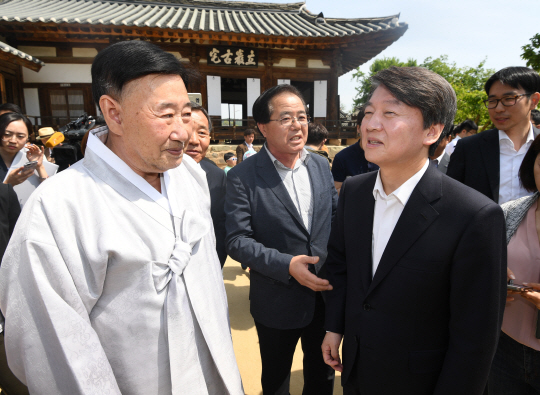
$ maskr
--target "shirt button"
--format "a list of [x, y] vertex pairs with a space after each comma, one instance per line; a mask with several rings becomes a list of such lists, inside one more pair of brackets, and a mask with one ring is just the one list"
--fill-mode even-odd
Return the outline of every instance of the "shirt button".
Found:
[[365, 303], [363, 306], [363, 308], [365, 311], [369, 311], [371, 310], [371, 306], [369, 304]]

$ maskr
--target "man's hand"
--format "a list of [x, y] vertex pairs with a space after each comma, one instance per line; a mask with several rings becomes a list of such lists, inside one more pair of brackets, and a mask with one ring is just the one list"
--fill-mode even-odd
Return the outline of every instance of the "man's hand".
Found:
[[308, 270], [308, 264], [315, 264], [319, 261], [319, 257], [312, 257], [304, 255], [292, 257], [289, 267], [289, 274], [295, 278], [300, 284], [309, 288], [315, 291], [327, 291], [333, 289], [328, 280], [321, 279]]
[[10, 184], [14, 186], [18, 185], [25, 181], [34, 173], [34, 169], [27, 169], [25, 170], [24, 166], [21, 167], [12, 171], [6, 178], [4, 182], [6, 184]]
[[331, 332], [327, 332], [323, 341], [321, 348], [322, 348], [323, 358], [325, 363], [330, 366], [336, 371], [343, 372], [343, 366], [340, 359], [339, 352], [339, 347], [342, 341], [343, 335], [336, 333]]
[[540, 284], [536, 283], [524, 283], [522, 284], [533, 288], [536, 291], [525, 291], [520, 293], [520, 296], [534, 303], [537, 309], [540, 309], [540, 292], [536, 292], [540, 290]]

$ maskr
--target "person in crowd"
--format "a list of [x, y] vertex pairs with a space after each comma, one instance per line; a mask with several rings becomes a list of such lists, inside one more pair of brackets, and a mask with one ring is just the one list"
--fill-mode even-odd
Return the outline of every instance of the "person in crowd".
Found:
[[450, 141], [446, 147], [445, 151], [448, 155], [452, 155], [455, 149], [457, 142], [463, 138], [471, 136], [476, 134], [478, 130], [478, 127], [474, 121], [470, 120], [465, 120], [453, 129], [453, 134], [454, 138]]
[[[4, 183], [10, 184], [16, 186], [28, 180], [35, 172], [41, 181], [48, 178], [47, 172], [43, 163], [44, 151], [36, 145], [28, 143], [30, 134], [32, 130], [32, 124], [25, 116], [19, 113], [11, 112], [0, 116], [0, 177]], [[24, 167], [27, 162], [37, 162], [35, 166], [29, 167]]]
[[[499, 335], [506, 294], [506, 255], [504, 246], [505, 226], [501, 207], [483, 195], [444, 175], [429, 164], [428, 155], [432, 153], [444, 130], [451, 128], [456, 109], [456, 95], [448, 82], [436, 73], [420, 67], [392, 67], [376, 74], [372, 79], [373, 90], [367, 103], [361, 129], [362, 142], [367, 160], [380, 166], [380, 171], [349, 178], [342, 186], [337, 211], [328, 246], [327, 277], [333, 289], [326, 293], [326, 336], [322, 345], [323, 356], [328, 365], [341, 372], [345, 395], [453, 395], [457, 394], [480, 395], [484, 389]], [[339, 347], [343, 339], [343, 363], [339, 355]]]
[[237, 158], [234, 154], [229, 152], [224, 154], [224, 159], [226, 163], [227, 166], [224, 169], [225, 174], [227, 174], [229, 170], [235, 166], [236, 166], [237, 162]]
[[236, 151], [236, 155], [238, 159], [238, 164], [242, 162], [244, 159], [244, 154], [249, 150], [257, 152], [259, 151], [253, 146], [253, 144], [255, 137], [255, 131], [252, 129], [247, 129], [244, 133], [244, 142], [237, 146]]
[[[0, 261], [1, 261], [21, 210], [17, 196], [10, 184], [6, 184], [0, 183]], [[11, 395], [28, 395], [28, 388], [15, 377], [8, 366], [5, 348], [3, 328], [0, 328], [0, 386], [2, 394]]]
[[332, 173], [336, 190], [340, 192], [341, 184], [349, 177], [373, 171], [378, 169], [378, 166], [366, 160], [363, 149], [361, 145], [360, 128], [364, 115], [364, 111], [361, 107], [357, 115], [357, 135], [359, 138], [358, 142], [345, 148], [335, 155], [332, 166]]
[[[501, 334], [489, 377], [488, 390], [490, 395], [529, 394], [540, 394], [540, 378], [538, 374], [540, 363], [540, 329], [538, 315], [540, 307], [540, 292], [513, 292], [509, 296], [504, 315]], [[507, 226], [505, 239], [508, 244], [508, 279], [518, 284], [525, 284], [538, 291], [540, 290], [540, 240], [540, 206], [538, 202], [540, 183], [540, 137], [536, 137], [524, 157], [519, 170], [519, 178], [524, 188], [533, 194], [502, 204]]]
[[308, 126], [308, 135], [305, 147], [309, 152], [322, 156], [331, 164], [331, 159], [329, 158], [328, 151], [323, 150], [322, 148], [327, 140], [328, 136], [328, 132], [326, 128], [321, 123], [317, 122], [310, 122]]
[[431, 163], [440, 171], [444, 174], [446, 174], [449, 162], [450, 162], [450, 155], [445, 152], [445, 148], [452, 138], [452, 127], [444, 130], [444, 133], [442, 133], [440, 141], [437, 146], [432, 155], [429, 156]]
[[210, 198], [205, 174], [195, 161], [183, 154], [192, 133], [191, 107], [186, 88], [188, 72], [177, 58], [149, 42], [135, 40], [115, 43], [102, 50], [94, 59], [91, 70], [93, 99], [103, 113], [107, 126], [95, 129], [90, 133], [84, 158], [44, 184], [32, 195], [22, 211], [0, 268], [0, 307], [5, 316], [6, 350], [11, 371], [36, 394], [104, 394], [159, 395], [182, 394], [244, 394], [235, 358], [228, 321], [227, 300], [214, 242], [210, 213]]
[[206, 174], [210, 195], [211, 202], [210, 207], [216, 242], [216, 248], [220, 263], [222, 268], [224, 266], [227, 256], [225, 244], [225, 214], [224, 210], [226, 187], [226, 175], [215, 163], [206, 157], [206, 154], [210, 144], [211, 120], [205, 108], [196, 103], [191, 102], [191, 112], [193, 131], [186, 147], [186, 154], [195, 160]]
[[52, 156], [52, 149], [46, 146], [46, 143], [55, 132], [55, 130], [51, 127], [47, 127], [43, 128], [38, 129], [38, 136], [35, 138], [43, 144], [44, 156], [45, 154], [45, 159], [51, 163], [54, 163], [54, 159]]
[[530, 120], [531, 112], [537, 105], [540, 99], [540, 75], [532, 69], [525, 67], [507, 67], [497, 72], [490, 77], [485, 84], [485, 89], [488, 99], [484, 101], [495, 128], [459, 141], [452, 156], [448, 168], [447, 175], [482, 193], [499, 204], [531, 194], [519, 182], [518, 171], [524, 156], [540, 130], [532, 126]]
[[535, 109], [534, 108], [531, 112], [531, 122], [535, 128], [536, 127], [538, 130], [540, 127], [540, 111]]
[[6, 113], [14, 113], [23, 114], [22, 110], [18, 105], [11, 103], [4, 103], [0, 105], [0, 116]]
[[326, 248], [332, 220], [337, 202], [337, 197], [327, 161], [318, 155], [311, 154], [304, 147], [307, 139], [309, 119], [303, 97], [295, 87], [286, 84], [273, 87], [264, 92], [253, 104], [253, 116], [266, 142], [258, 154], [244, 161], [229, 171], [227, 177], [227, 196], [225, 205], [227, 238], [227, 251], [232, 258], [250, 268], [250, 310], [257, 328], [262, 364], [262, 388], [264, 394], [289, 394], [289, 383], [293, 357], [298, 340], [302, 339], [304, 383], [303, 393], [317, 395], [332, 394], [334, 373], [323, 361], [320, 355], [320, 344], [324, 336], [324, 303], [321, 291], [331, 289], [328, 281], [321, 278], [325, 273]]

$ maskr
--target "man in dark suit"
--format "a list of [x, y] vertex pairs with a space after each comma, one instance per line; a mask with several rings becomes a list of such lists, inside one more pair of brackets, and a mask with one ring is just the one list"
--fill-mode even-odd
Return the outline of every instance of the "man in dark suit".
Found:
[[[414, 67], [392, 67], [377, 74], [372, 80], [374, 90], [366, 106], [366, 115], [362, 124], [362, 145], [368, 160], [381, 166], [379, 171], [350, 178], [343, 184], [328, 247], [327, 273], [334, 290], [327, 292], [326, 328], [328, 332], [322, 346], [323, 356], [328, 364], [341, 371], [345, 395], [428, 395], [482, 394], [499, 336], [506, 295], [506, 258], [504, 217], [499, 206], [477, 192], [449, 178], [428, 164], [429, 151], [433, 152], [443, 130], [451, 126], [456, 109], [456, 97], [450, 85], [440, 76], [426, 69]], [[339, 346], [343, 337], [343, 365], [339, 356]]]
[[262, 386], [264, 394], [289, 394], [289, 382], [293, 356], [300, 337], [304, 354], [304, 394], [315, 395], [332, 394], [334, 374], [332, 369], [325, 365], [320, 355], [320, 344], [324, 337], [324, 302], [320, 291], [331, 289], [328, 281], [318, 278], [325, 272], [326, 247], [337, 202], [337, 193], [334, 187], [327, 160], [318, 155], [310, 154], [304, 147], [307, 137], [309, 120], [304, 101], [299, 91], [291, 85], [279, 85], [264, 92], [253, 104], [253, 117], [267, 142], [258, 154], [247, 159], [229, 171], [227, 177], [227, 198], [225, 203], [227, 239], [227, 251], [232, 258], [250, 267], [250, 310], [257, 328], [262, 362]]
[[192, 116], [193, 132], [186, 148], [186, 154], [193, 158], [201, 167], [205, 171], [210, 193], [211, 203], [211, 214], [216, 241], [216, 249], [221, 266], [224, 266], [227, 256], [225, 244], [225, 215], [224, 208], [226, 188], [226, 177], [225, 172], [221, 169], [212, 161], [206, 158], [206, 155], [210, 142], [211, 123], [210, 118], [206, 110], [198, 104], [192, 102]]
[[534, 139], [540, 131], [531, 124], [530, 118], [531, 112], [537, 105], [540, 99], [540, 77], [536, 71], [526, 67], [508, 67], [499, 71], [489, 78], [485, 85], [485, 90], [488, 98], [485, 102], [495, 128], [461, 140], [457, 144], [449, 165], [447, 175], [482, 193], [499, 204], [531, 194], [519, 184], [518, 171], [524, 156]]

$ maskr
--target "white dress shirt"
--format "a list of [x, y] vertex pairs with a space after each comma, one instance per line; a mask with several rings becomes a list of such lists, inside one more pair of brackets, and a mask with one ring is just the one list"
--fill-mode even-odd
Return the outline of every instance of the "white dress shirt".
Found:
[[307, 163], [310, 158], [310, 153], [304, 148], [301, 153], [300, 157], [296, 162], [293, 169], [284, 165], [272, 155], [265, 143], [265, 148], [281, 179], [302, 220], [305, 227], [310, 234], [313, 214], [313, 197], [309, 173], [307, 167]]
[[499, 196], [498, 204], [500, 204], [526, 196], [533, 194], [527, 191], [521, 184], [518, 176], [520, 167], [526, 153], [530, 147], [534, 138], [533, 129], [531, 124], [527, 137], [526, 143], [516, 152], [513, 142], [504, 131], [499, 130], [500, 160]]
[[445, 147], [445, 152], [449, 154], [447, 155], [452, 155], [455, 149], [455, 147], [457, 143], [461, 137], [459, 136], [455, 136], [455, 138], [447, 144], [446, 149]]
[[429, 166], [429, 159], [420, 170], [398, 188], [389, 195], [385, 194], [379, 170], [373, 192], [375, 200], [372, 240], [372, 276], [374, 276], [384, 251], [391, 235], [413, 191]]
[[440, 166], [441, 161], [444, 156], [446, 152], [444, 150], [443, 153], [437, 158], [431, 161], [434, 162], [436, 165], [438, 169], [439, 164]]

